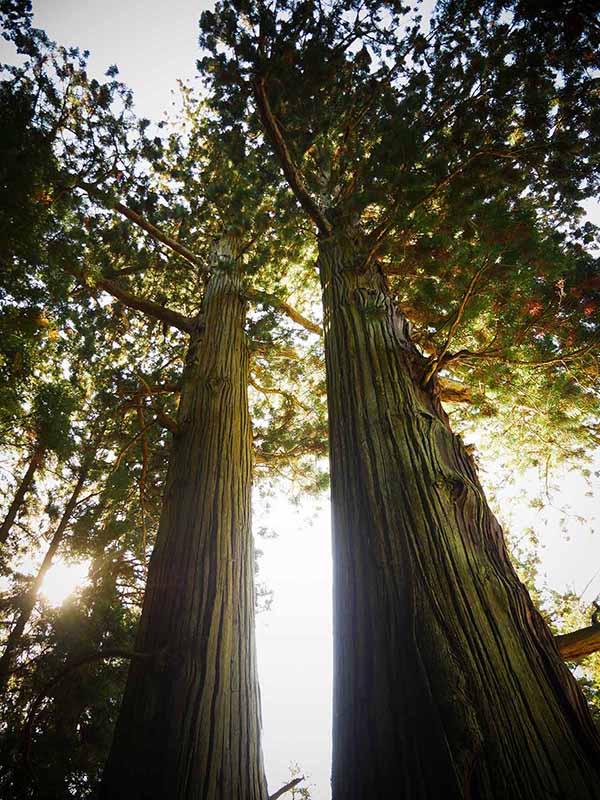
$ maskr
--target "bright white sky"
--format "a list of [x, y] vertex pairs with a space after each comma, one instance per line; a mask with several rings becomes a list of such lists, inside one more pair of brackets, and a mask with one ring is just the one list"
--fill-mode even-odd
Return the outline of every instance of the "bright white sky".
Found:
[[[329, 800], [331, 701], [331, 568], [328, 507], [325, 500], [319, 510], [311, 499], [298, 510], [279, 497], [268, 512], [257, 508], [260, 523], [277, 532], [279, 538], [257, 541], [263, 553], [260, 578], [275, 592], [271, 611], [258, 616], [257, 632], [263, 713], [263, 746], [271, 793], [289, 779], [289, 764], [296, 761], [309, 780], [313, 800]], [[176, 79], [195, 79], [196, 73], [198, 17], [211, 3], [195, 0], [34, 0], [35, 24], [60, 43], [91, 50], [90, 72], [100, 77], [110, 64], [118, 64], [121, 80], [133, 89], [137, 114], [157, 121], [173, 101], [170, 93], [176, 86]], [[514, 530], [534, 524], [543, 526], [543, 568], [552, 587], [582, 589], [592, 580], [585, 596], [590, 600], [600, 591], [600, 577], [593, 578], [600, 565], [600, 536], [591, 534], [591, 524], [569, 523], [573, 537], [568, 543], [558, 531], [559, 511], [550, 509], [542, 515], [521, 502], [506, 519]], [[573, 474], [558, 477], [559, 487], [553, 498], [556, 507], [572, 502], [581, 516], [591, 518], [595, 510], [593, 498], [584, 496], [589, 487]], [[58, 598], [63, 580], [58, 570], [54, 582]], [[482, 472], [484, 482], [498, 467], [488, 466], [490, 473]], [[508, 505], [514, 490], [508, 489], [504, 496]]]

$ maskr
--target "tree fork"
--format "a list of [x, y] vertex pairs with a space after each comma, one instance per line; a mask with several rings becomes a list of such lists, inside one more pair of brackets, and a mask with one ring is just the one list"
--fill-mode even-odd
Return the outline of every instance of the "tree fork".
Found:
[[359, 270], [356, 255], [365, 246], [359, 233], [339, 231], [320, 240], [319, 265], [322, 285], [329, 410], [334, 569], [334, 661], [333, 800], [405, 796], [420, 800], [443, 796], [447, 800], [538, 800], [549, 797], [589, 800], [600, 797], [599, 740], [579, 687], [561, 660], [553, 638], [512, 568], [500, 527], [488, 507], [473, 464], [459, 438], [453, 434], [433, 388], [420, 386], [428, 363], [411, 342], [406, 319], [393, 308], [384, 278], [375, 265]]
[[249, 360], [244, 331], [245, 305], [238, 262], [225, 253], [217, 259], [205, 292], [202, 311], [209, 335], [191, 334], [157, 541], [150, 563], [143, 609], [135, 651], [177, 653], [160, 666], [133, 661], [100, 795], [108, 800], [164, 800], [268, 800], [260, 744], [260, 713], [254, 637], [254, 562], [250, 522], [252, 443], [247, 400]]

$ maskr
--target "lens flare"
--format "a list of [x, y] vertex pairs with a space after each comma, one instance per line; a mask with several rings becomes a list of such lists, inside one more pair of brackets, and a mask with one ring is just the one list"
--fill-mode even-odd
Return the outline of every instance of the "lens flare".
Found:
[[90, 565], [90, 561], [68, 563], [68, 562], [57, 561], [49, 570], [45, 577], [41, 587], [40, 593], [48, 603], [55, 606], [59, 606], [78, 588], [83, 585], [86, 581]]

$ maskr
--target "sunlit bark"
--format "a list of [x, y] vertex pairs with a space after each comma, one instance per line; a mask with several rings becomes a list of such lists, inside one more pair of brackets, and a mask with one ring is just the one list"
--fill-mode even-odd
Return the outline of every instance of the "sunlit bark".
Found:
[[329, 411], [334, 570], [334, 670], [333, 799], [348, 800], [405, 797], [415, 800], [466, 798], [537, 800], [550, 797], [589, 800], [600, 797], [598, 737], [581, 693], [560, 656], [552, 637], [510, 563], [500, 527], [488, 507], [472, 461], [458, 437], [453, 434], [432, 385], [421, 388], [427, 364], [411, 342], [407, 322], [392, 306], [384, 278], [374, 265], [364, 270], [360, 236], [338, 232], [321, 238], [319, 263], [323, 292]]
[[133, 659], [112, 749], [105, 773], [101, 796], [113, 800], [267, 800], [260, 744], [260, 715], [254, 637], [254, 564], [250, 523], [250, 498], [252, 463], [251, 432], [247, 403], [248, 355], [244, 331], [245, 309], [240, 278], [233, 260], [225, 260], [212, 274], [202, 306], [203, 336], [200, 329], [193, 331], [181, 389], [181, 400], [156, 547], [152, 556], [141, 622], [134, 650], [151, 655], [152, 659]]

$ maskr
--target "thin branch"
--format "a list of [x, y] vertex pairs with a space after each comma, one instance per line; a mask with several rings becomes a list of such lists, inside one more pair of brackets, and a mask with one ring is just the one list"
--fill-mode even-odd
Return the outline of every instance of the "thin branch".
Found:
[[294, 779], [283, 786], [272, 795], [269, 796], [269, 800], [276, 800], [284, 794], [290, 791], [302, 781], [304, 780], [304, 776]]
[[163, 269], [167, 266], [167, 262], [164, 261], [159, 264], [155, 263], [144, 265], [136, 265], [119, 269], [111, 270], [110, 277], [119, 278], [134, 274], [138, 274], [154, 268]]
[[143, 388], [128, 390], [124, 388], [116, 390], [118, 395], [130, 395], [132, 400], [138, 397], [153, 396], [161, 394], [180, 393], [181, 389], [180, 385], [176, 383], [155, 384], [149, 385], [144, 379], [143, 384], [144, 384]]
[[326, 455], [326, 447], [324, 442], [319, 441], [311, 443], [305, 444], [300, 443], [286, 451], [266, 452], [259, 448], [254, 449], [255, 464], [259, 465], [271, 465], [277, 462], [288, 461], [291, 459], [296, 459], [308, 455]]
[[255, 97], [259, 114], [267, 135], [279, 159], [280, 165], [291, 188], [301, 206], [315, 223], [322, 234], [329, 235], [332, 230], [331, 225], [309, 192], [305, 184], [303, 175], [295, 163], [270, 106], [265, 86], [266, 80], [264, 76], [260, 76], [253, 81]]
[[474, 404], [474, 399], [470, 387], [459, 381], [449, 378], [443, 378], [439, 377], [437, 383], [439, 391], [439, 396], [442, 401], [448, 402]]
[[461, 321], [468, 302], [473, 293], [478, 280], [490, 262], [486, 259], [480, 268], [474, 274], [470, 281], [466, 291], [456, 312], [456, 315], [448, 333], [446, 340], [440, 352], [436, 357], [432, 358], [429, 368], [423, 380], [423, 385], [426, 386], [439, 368], [448, 350], [453, 337]]
[[[506, 153], [485, 149], [477, 152], [468, 157], [465, 161], [433, 185], [433, 187], [428, 191], [407, 210], [407, 216], [411, 215], [419, 208], [427, 202], [456, 177], [462, 173], [474, 160], [487, 156], [510, 160], [517, 160], [528, 153], [527, 149], [514, 153]], [[387, 213], [369, 236], [370, 249], [367, 258], [367, 264], [371, 263], [392, 226], [391, 221], [400, 201], [398, 196], [391, 204]]]
[[498, 350], [490, 350], [487, 348], [481, 351], [477, 351], [461, 350], [454, 354], [446, 355], [445, 362], [457, 360], [482, 359], [501, 361], [506, 364], [533, 368], [549, 366], [559, 364], [575, 359], [591, 351], [596, 347], [598, 342], [595, 340], [582, 347], [565, 354], [547, 359], [535, 360], [534, 361], [513, 359], [508, 358], [498, 353]]
[[300, 360], [300, 356], [294, 348], [290, 347], [283, 347], [276, 344], [262, 342], [254, 340], [251, 346], [251, 355], [255, 355], [272, 358], [276, 358], [290, 360]]
[[20, 482], [13, 499], [9, 507], [5, 518], [0, 527], [0, 543], [4, 544], [7, 540], [12, 527], [23, 504], [24, 499], [32, 485], [37, 471], [43, 463], [46, 452], [46, 448], [38, 443], [35, 448], [31, 457], [26, 473]]
[[290, 402], [297, 405], [307, 413], [309, 413], [308, 407], [303, 404], [297, 397], [290, 393], [283, 390], [270, 387], [265, 387], [259, 384], [252, 378], [249, 379], [249, 385], [250, 385], [259, 392], [265, 394], [277, 394], [283, 397]]
[[546, 366], [561, 363], [572, 360], [593, 350], [598, 344], [597, 339], [594, 339], [593, 341], [584, 346], [564, 355], [542, 360], [532, 361], [509, 359], [504, 358], [505, 363], [522, 366], [531, 367]]
[[0, 662], [0, 690], [4, 691], [10, 674], [12, 665], [19, 650], [22, 646], [22, 637], [37, 602], [40, 588], [57, 552], [63, 541], [66, 532], [71, 525], [71, 519], [78, 505], [79, 496], [83, 489], [104, 435], [107, 423], [105, 418], [99, 429], [94, 425], [97, 431], [91, 448], [83, 460], [75, 485], [58, 524], [54, 531], [48, 548], [36, 575], [21, 600], [19, 612], [5, 644], [5, 649]]
[[[140, 311], [148, 316], [157, 319], [182, 331], [188, 333], [193, 332], [193, 320], [179, 313], [153, 301], [136, 296], [120, 286], [115, 282], [106, 278], [94, 278], [94, 286], [105, 291], [130, 308]], [[79, 280], [84, 287], [89, 288], [86, 282], [84, 273], [72, 267], [67, 267], [67, 271]]]
[[113, 472], [119, 467], [123, 457], [128, 451], [145, 433], [151, 426], [155, 424], [157, 420], [153, 419], [142, 427], [129, 441], [118, 455], [112, 467]]
[[[391, 204], [388, 211], [380, 222], [369, 236], [370, 249], [367, 259], [367, 264], [373, 260], [391, 227], [391, 221], [400, 201], [398, 196]], [[424, 204], [453, 179], [464, 171], [470, 163], [484, 153], [479, 152], [469, 157], [466, 161], [439, 181], [408, 210], [407, 216], [413, 214], [420, 206]]]
[[289, 304], [272, 294], [257, 290], [249, 290], [246, 294], [247, 298], [252, 301], [268, 305], [284, 313], [293, 321], [307, 330], [320, 336], [322, 335], [322, 331], [321, 327], [302, 315]]
[[[178, 426], [175, 420], [160, 408], [157, 408], [154, 404], [154, 397], [157, 392], [153, 390], [157, 388], [151, 386], [140, 373], [137, 374], [144, 388], [145, 396], [150, 396], [150, 401], [156, 414], [156, 422], [164, 428], [170, 431], [171, 433], [176, 434], [178, 430]], [[141, 404], [141, 398], [144, 394], [138, 393], [138, 398], [137, 402]], [[178, 387], [175, 391], [181, 391]], [[164, 389], [165, 385], [159, 388]]]
[[166, 246], [171, 250], [179, 255], [194, 266], [205, 271], [205, 266], [191, 250], [163, 232], [157, 227], [148, 221], [141, 215], [119, 201], [114, 200], [108, 193], [76, 177], [75, 185], [83, 190], [91, 197], [99, 201], [108, 209], [115, 210], [149, 234], [152, 238]]
[[164, 428], [168, 430], [173, 434], [175, 434], [178, 432], [179, 428], [176, 421], [169, 415], [161, 409], [155, 409], [156, 413], [156, 421]]

